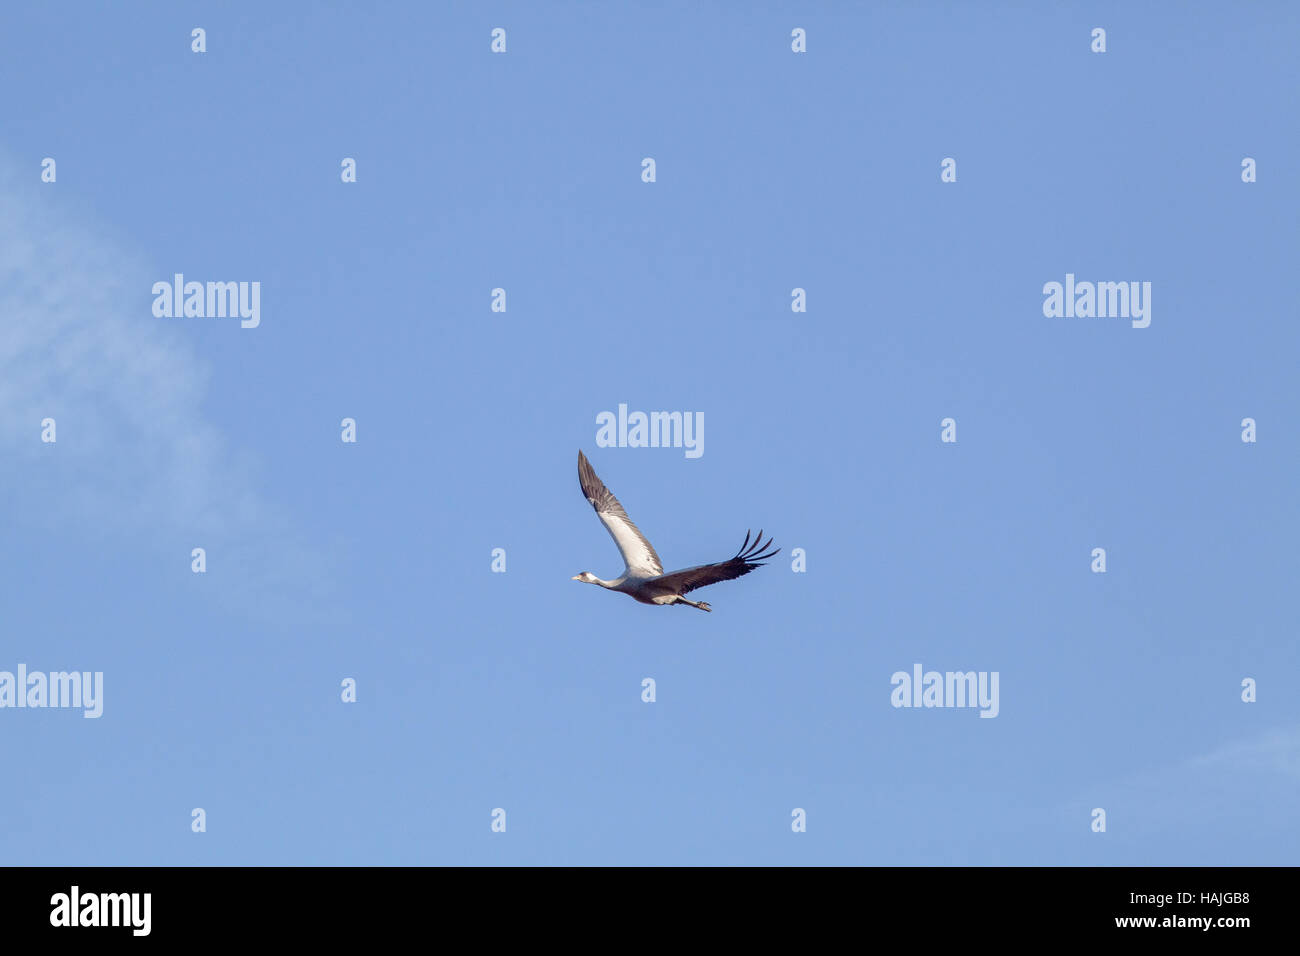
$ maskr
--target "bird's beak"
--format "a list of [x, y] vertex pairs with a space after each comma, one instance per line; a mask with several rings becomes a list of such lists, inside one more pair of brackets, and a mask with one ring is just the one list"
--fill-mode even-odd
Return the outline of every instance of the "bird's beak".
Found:
[[571, 578], [571, 580], [580, 580], [580, 575], [576, 575]]

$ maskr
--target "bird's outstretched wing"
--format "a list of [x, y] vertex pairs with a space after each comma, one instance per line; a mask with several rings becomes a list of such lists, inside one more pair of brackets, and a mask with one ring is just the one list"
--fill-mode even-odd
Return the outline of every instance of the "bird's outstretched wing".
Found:
[[722, 581], [738, 578], [761, 566], [763, 562], [778, 553], [780, 549], [765, 551], [772, 543], [771, 536], [766, 543], [760, 545], [763, 533], [761, 529], [751, 545], [749, 531], [742, 546], [734, 557], [726, 561], [691, 568], [664, 575], [655, 582], [670, 587], [675, 593], [681, 594]]
[[614, 540], [625, 563], [627, 571], [642, 576], [656, 576], [664, 573], [659, 557], [652, 546], [628, 516], [622, 505], [597, 476], [580, 449], [578, 457], [578, 473], [583, 494], [592, 505], [601, 521]]

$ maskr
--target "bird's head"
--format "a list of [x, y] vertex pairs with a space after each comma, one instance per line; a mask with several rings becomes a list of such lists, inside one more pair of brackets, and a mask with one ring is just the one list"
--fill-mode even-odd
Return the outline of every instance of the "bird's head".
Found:
[[591, 572], [582, 572], [574, 576], [570, 579], [586, 583], [596, 583], [597, 579]]

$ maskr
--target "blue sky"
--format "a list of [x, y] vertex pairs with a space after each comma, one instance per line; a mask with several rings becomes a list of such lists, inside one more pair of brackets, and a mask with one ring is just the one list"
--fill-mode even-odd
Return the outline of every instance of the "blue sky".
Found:
[[[1226, 11], [1216, 4], [549, 4], [320, 4], [310, 16], [254, 4], [29, 5], [4, 11], [0, 73], [9, 106], [0, 135], [0, 425], [4, 472], [0, 669], [103, 671], [103, 717], [62, 709], [0, 709], [2, 860], [18, 864], [1295, 864], [1300, 770], [1295, 584], [1297, 409], [1295, 102], [1298, 8], [1278, 1]], [[759, 525], [784, 549], [767, 568], [692, 595], [715, 609], [653, 608], [568, 580], [582, 569], [613, 578], [622, 564], [576, 484], [580, 447], [672, 569], [725, 558]], [[153, 316], [151, 287], [179, 272], [196, 281], [260, 281], [262, 322]], [[999, 672], [1000, 713], [891, 707], [892, 674], [924, 669]], [[1043, 288], [1070, 273], [1082, 280], [1151, 282], [1152, 322], [1043, 316]], [[596, 415], [619, 407], [703, 414], [705, 451], [595, 447]], [[1107, 53], [1090, 52], [1092, 28], [1107, 29]], [[357, 159], [357, 183], [340, 182], [342, 158]], [[492, 28], [507, 30], [507, 53], [490, 52]], [[793, 28], [807, 30], [807, 54], [790, 51]], [[1257, 160], [1258, 182], [1241, 182], [1242, 158]], [[191, 573], [192, 548], [206, 548], [207, 572]], [[343, 417], [357, 421], [357, 443], [339, 440]], [[957, 182], [939, 181], [944, 157], [957, 160]], [[357, 703], [340, 701], [342, 679], [357, 680]]]

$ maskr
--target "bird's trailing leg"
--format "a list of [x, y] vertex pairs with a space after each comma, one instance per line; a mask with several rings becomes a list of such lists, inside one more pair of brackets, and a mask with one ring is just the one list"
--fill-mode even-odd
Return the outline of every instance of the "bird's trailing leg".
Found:
[[678, 595], [675, 603], [685, 604], [707, 612], [711, 612], [711, 608], [709, 604], [705, 602], [693, 602], [679, 595]]

